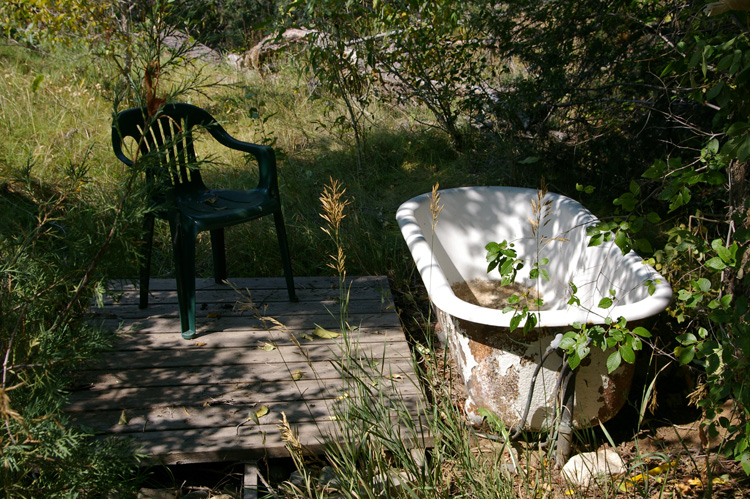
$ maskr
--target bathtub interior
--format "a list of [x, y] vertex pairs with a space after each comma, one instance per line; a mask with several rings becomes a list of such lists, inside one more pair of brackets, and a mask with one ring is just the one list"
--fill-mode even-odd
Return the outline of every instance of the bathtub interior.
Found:
[[[571, 294], [570, 282], [574, 283], [582, 306], [575, 306], [576, 320], [597, 323], [607, 317], [641, 315], [640, 305], [651, 298], [645, 283], [650, 280], [659, 281], [660, 277], [633, 252], [625, 255], [612, 242], [589, 248], [586, 228], [597, 221], [596, 217], [578, 202], [564, 196], [548, 193], [544, 199], [551, 211], [546, 223], [535, 237], [532, 233], [531, 221], [534, 217], [532, 202], [538, 196], [534, 189], [500, 187], [471, 187], [440, 191], [440, 203], [443, 207], [433, 233], [429, 198], [426, 194], [404, 204], [398, 216], [409, 244], [405, 218], [417, 226], [430, 253], [429, 257], [415, 255], [415, 248], [410, 242], [410, 248], [425, 281], [430, 281], [435, 289], [461, 281], [470, 281], [477, 278], [500, 280], [498, 271], [487, 274], [486, 243], [506, 240], [513, 243], [518, 255], [527, 263], [519, 272], [516, 281], [523, 285], [535, 287], [543, 296], [545, 305], [540, 314], [540, 324], [545, 324], [544, 315], [569, 314], [573, 307], [567, 304]], [[532, 262], [548, 257], [549, 281], [528, 278]], [[607, 311], [597, 308], [602, 297], [612, 297], [616, 305]], [[449, 288], [439, 291], [452, 293]]]

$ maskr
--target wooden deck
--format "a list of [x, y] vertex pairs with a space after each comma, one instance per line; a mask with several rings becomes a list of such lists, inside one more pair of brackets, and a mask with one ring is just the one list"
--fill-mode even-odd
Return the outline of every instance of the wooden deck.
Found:
[[[229, 281], [240, 291], [205, 278], [197, 281], [198, 333], [191, 341], [180, 337], [174, 280], [152, 280], [152, 295], [149, 308], [141, 311], [137, 306], [137, 290], [129, 285], [114, 286], [103, 308], [93, 308], [94, 320], [122, 333], [115, 348], [99, 363], [81, 371], [80, 388], [72, 394], [68, 411], [73, 421], [92, 428], [102, 436], [112, 435], [129, 438], [151, 459], [167, 464], [230, 461], [253, 461], [263, 457], [288, 457], [279, 427], [283, 413], [307, 450], [319, 453], [325, 440], [337, 437], [336, 407], [354, 391], [354, 378], [376, 387], [385, 396], [378, 404], [402, 404], [415, 421], [420, 421], [423, 403], [410, 357], [410, 350], [391, 300], [386, 277], [362, 277], [350, 279], [348, 322], [351, 332], [327, 339], [327, 333], [315, 334], [316, 326], [340, 334], [338, 279], [316, 277], [295, 279], [299, 303], [288, 303], [283, 279], [238, 279]], [[419, 448], [428, 442], [427, 436], [415, 433], [403, 419], [394, 423]], [[359, 359], [353, 369], [344, 375], [340, 363], [350, 358]]]

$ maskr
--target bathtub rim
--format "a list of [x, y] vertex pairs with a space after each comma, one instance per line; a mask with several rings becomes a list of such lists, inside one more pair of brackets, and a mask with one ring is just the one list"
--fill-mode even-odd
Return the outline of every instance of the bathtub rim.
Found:
[[[435, 259], [430, 245], [415, 214], [416, 209], [430, 202], [431, 193], [423, 193], [401, 204], [396, 213], [396, 219], [433, 305], [444, 312], [461, 319], [476, 323], [505, 328], [509, 328], [513, 313], [474, 305], [457, 297]], [[635, 270], [643, 266], [647, 266], [655, 283], [655, 290], [653, 294], [635, 303], [614, 305], [605, 315], [573, 306], [564, 309], [535, 312], [538, 320], [536, 328], [552, 328], [569, 326], [577, 322], [591, 324], [604, 324], [607, 316], [615, 320], [623, 316], [630, 322], [654, 316], [666, 309], [672, 298], [672, 289], [666, 279], [649, 265], [645, 264], [640, 256], [631, 250], [624, 258], [627, 269]], [[506, 191], [516, 193], [536, 193], [536, 189], [499, 186], [470, 186], [439, 190], [437, 194], [454, 195], [461, 192], [479, 191]], [[554, 192], [547, 195], [571, 201], [593, 217], [594, 222], [598, 220], [585, 206], [566, 196]]]

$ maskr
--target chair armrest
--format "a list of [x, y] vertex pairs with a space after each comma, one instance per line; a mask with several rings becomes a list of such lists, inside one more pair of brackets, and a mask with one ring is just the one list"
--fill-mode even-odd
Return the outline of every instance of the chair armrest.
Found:
[[122, 138], [120, 132], [114, 124], [112, 127], [112, 134], [111, 132], [112, 140], [113, 150], [116, 157], [127, 166], [132, 167], [134, 164], [133, 160], [127, 156], [125, 154], [122, 150]]
[[276, 161], [274, 149], [269, 146], [255, 144], [238, 140], [231, 136], [221, 125], [214, 121], [213, 123], [206, 127], [213, 137], [221, 144], [231, 149], [251, 154], [255, 157], [258, 162], [259, 168], [259, 187], [278, 191], [278, 186]]

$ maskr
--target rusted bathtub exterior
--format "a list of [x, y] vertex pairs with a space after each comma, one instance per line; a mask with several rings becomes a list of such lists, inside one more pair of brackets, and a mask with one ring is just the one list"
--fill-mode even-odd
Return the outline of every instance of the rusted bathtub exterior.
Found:
[[[467, 390], [466, 410], [470, 418], [480, 420], [476, 410], [483, 407], [495, 413], [510, 427], [519, 425], [531, 392], [531, 406], [523, 427], [533, 430], [546, 429], [554, 419], [556, 388], [563, 359], [556, 353], [551, 353], [539, 371], [534, 390], [530, 392], [532, 376], [546, 349], [557, 334], [566, 332], [574, 322], [595, 324], [604, 322], [606, 316], [627, 318], [629, 327], [664, 310], [671, 299], [671, 288], [665, 279], [633, 253], [624, 256], [613, 243], [589, 248], [586, 227], [596, 222], [596, 218], [578, 202], [564, 196], [547, 194], [552, 212], [549, 222], [535, 239], [531, 234], [529, 218], [533, 218], [530, 201], [537, 196], [536, 190], [504, 187], [468, 187], [440, 191], [440, 203], [443, 207], [434, 230], [429, 195], [419, 196], [403, 204], [397, 214], [399, 224], [436, 311], [441, 339], [446, 342], [459, 368]], [[512, 314], [471, 304], [456, 297], [450, 284], [477, 279], [499, 279], [499, 273], [487, 274], [485, 244], [503, 240], [514, 242], [518, 255], [528, 261], [515, 281], [536, 288], [544, 298], [545, 310], [537, 312], [538, 327], [525, 336], [520, 329], [508, 332]], [[576, 374], [574, 425], [580, 427], [605, 422], [617, 413], [625, 402], [633, 374], [633, 366], [625, 364], [611, 374], [607, 375], [606, 358], [610, 353], [593, 348]], [[529, 280], [528, 271], [536, 257], [549, 259], [550, 281]], [[597, 308], [600, 298], [611, 295], [610, 289], [615, 291], [615, 306], [605, 311]], [[569, 306], [570, 281], [577, 285], [581, 306]], [[650, 296], [644, 284], [648, 279], [656, 283], [656, 291]], [[559, 240], [540, 244], [541, 235]]]

